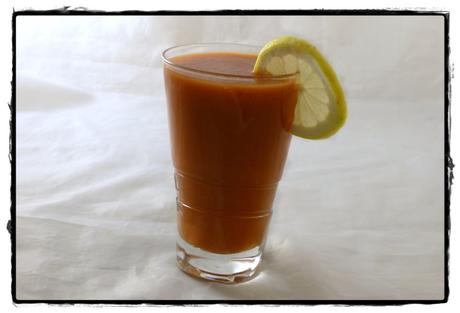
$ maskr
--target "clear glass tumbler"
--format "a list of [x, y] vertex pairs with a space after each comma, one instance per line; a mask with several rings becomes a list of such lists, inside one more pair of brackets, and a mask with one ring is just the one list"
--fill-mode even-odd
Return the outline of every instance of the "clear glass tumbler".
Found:
[[214, 43], [216, 44], [195, 44], [172, 47], [163, 52], [164, 77], [168, 111], [173, 164], [175, 169], [175, 185], [177, 192], [177, 262], [179, 267], [188, 274], [210, 280], [229, 283], [241, 282], [252, 278], [258, 273], [278, 182], [281, 178], [291, 139], [290, 130], [294, 114], [297, 95], [296, 74], [279, 76], [253, 75], [251, 70], [260, 47], [247, 45]]

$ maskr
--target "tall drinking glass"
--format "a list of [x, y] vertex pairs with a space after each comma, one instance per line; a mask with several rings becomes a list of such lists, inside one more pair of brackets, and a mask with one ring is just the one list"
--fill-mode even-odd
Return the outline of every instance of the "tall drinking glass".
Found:
[[290, 130], [293, 119], [297, 97], [296, 74], [280, 76], [253, 75], [252, 68], [260, 47], [237, 44], [193, 44], [169, 48], [163, 52], [164, 78], [166, 91], [173, 164], [175, 169], [175, 187], [177, 191], [177, 262], [179, 267], [188, 274], [210, 280], [231, 283], [248, 280], [258, 273], [277, 186], [282, 174], [291, 138]]

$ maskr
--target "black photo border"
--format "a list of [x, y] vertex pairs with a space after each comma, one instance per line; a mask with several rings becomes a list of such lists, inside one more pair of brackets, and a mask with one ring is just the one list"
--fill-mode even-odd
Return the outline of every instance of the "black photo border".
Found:
[[[13, 302], [17, 304], [35, 303], [58, 304], [93, 304], [134, 305], [146, 304], [151, 305], [181, 305], [212, 304], [245, 304], [280, 305], [284, 304], [301, 305], [335, 304], [340, 305], [390, 305], [447, 303], [449, 295], [449, 267], [450, 203], [451, 187], [453, 179], [453, 169], [454, 165], [450, 153], [450, 126], [451, 122], [450, 111], [450, 89], [451, 70], [449, 64], [450, 49], [449, 44], [449, 21], [450, 13], [446, 11], [400, 10], [325, 10], [321, 9], [309, 10], [228, 10], [206, 11], [140, 11], [136, 10], [110, 11], [88, 10], [84, 8], [77, 8], [63, 7], [62, 9], [46, 10], [35, 10], [13, 11], [12, 20], [12, 94], [10, 106], [11, 115], [10, 124], [10, 145], [11, 187], [10, 191], [11, 199], [11, 219], [7, 225], [11, 240], [11, 273], [12, 277], [11, 290]], [[423, 15], [440, 16], [444, 18], [444, 131], [444, 198], [445, 202], [444, 213], [444, 298], [429, 300], [416, 299], [398, 300], [371, 300], [367, 299], [343, 300], [242, 300], [167, 300], [160, 299], [132, 300], [62, 300], [45, 299], [29, 300], [18, 299], [16, 293], [16, 20], [18, 16], [56, 16], [54, 15], [64, 16], [68, 15], [77, 16], [118, 16], [122, 15], [141, 16], [189, 16], [206, 15], [210, 16], [231, 15], [265, 15], [308, 16], [318, 15], [327, 16], [345, 15], [356, 16], [380, 16], [385, 15], [408, 16]]]

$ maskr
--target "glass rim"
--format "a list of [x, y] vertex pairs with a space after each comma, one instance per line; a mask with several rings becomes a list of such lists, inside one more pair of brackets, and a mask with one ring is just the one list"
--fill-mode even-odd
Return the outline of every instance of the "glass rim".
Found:
[[[239, 79], [262, 80], [279, 80], [293, 78], [298, 74], [298, 71], [294, 73], [278, 75], [250, 75], [232, 74], [213, 71], [200, 70], [194, 68], [181, 65], [174, 63], [171, 59], [166, 56], [166, 54], [174, 50], [182, 48], [190, 48], [204, 46], [220, 46], [218, 45], [236, 46], [261, 49], [261, 46], [247, 44], [224, 42], [204, 42], [202, 43], [195, 43], [175, 45], [164, 50], [161, 54], [162, 59], [164, 63], [168, 65], [182, 70], [188, 72], [212, 76], [227, 78]], [[223, 48], [223, 50], [219, 52], [226, 52]]]

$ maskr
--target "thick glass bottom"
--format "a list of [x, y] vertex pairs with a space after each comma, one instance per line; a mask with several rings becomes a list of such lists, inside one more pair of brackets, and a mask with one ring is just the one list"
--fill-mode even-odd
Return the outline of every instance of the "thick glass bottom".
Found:
[[193, 276], [210, 281], [231, 284], [247, 281], [257, 276], [262, 255], [262, 247], [256, 247], [252, 249], [238, 253], [230, 254], [218, 254], [205, 251], [189, 244], [178, 236], [177, 241], [177, 263], [179, 268], [186, 273]]

